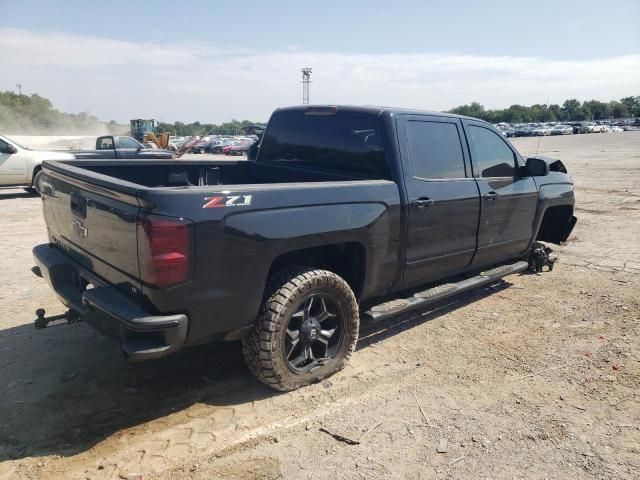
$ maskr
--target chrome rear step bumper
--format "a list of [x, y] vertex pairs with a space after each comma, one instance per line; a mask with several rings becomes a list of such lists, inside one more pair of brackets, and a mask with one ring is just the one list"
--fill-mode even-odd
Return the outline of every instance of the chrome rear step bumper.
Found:
[[[81, 274], [86, 275], [91, 273], [50, 243], [34, 246], [33, 253], [36, 264], [33, 272], [46, 280], [58, 297], [74, 314], [74, 322], [66, 322], [62, 321], [67, 314], [47, 319], [59, 320], [63, 323], [74, 323], [83, 320], [95, 329], [119, 342], [124, 352], [130, 360], [137, 361], [162, 357], [179, 350], [185, 342], [188, 326], [188, 317], [184, 314], [159, 315], [147, 311], [113, 285], [96, 281], [94, 288], [86, 289], [81, 282]], [[42, 315], [38, 315], [37, 329], [49, 326], [42, 309]]]

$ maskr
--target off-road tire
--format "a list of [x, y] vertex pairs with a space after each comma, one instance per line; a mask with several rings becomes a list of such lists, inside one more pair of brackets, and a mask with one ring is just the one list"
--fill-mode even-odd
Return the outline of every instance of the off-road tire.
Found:
[[[344, 368], [356, 345], [359, 327], [359, 311], [357, 302], [353, 293], [347, 282], [335, 273], [324, 270], [308, 268], [300, 268], [277, 273], [269, 279], [260, 312], [252, 330], [242, 341], [242, 349], [246, 364], [254, 376], [265, 385], [280, 391], [291, 391], [322, 380], [334, 374]], [[340, 343], [337, 351], [333, 357], [323, 365], [304, 373], [296, 373], [286, 363], [284, 349], [284, 339], [286, 326], [298, 305], [314, 293], [327, 293], [335, 297], [338, 301], [345, 319]]]

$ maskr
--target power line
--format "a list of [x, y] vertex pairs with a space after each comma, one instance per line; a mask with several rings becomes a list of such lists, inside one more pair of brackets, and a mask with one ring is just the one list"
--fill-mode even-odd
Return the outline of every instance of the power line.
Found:
[[305, 105], [309, 104], [309, 88], [311, 81], [310, 79], [312, 71], [312, 67], [305, 67], [301, 69], [302, 74], [303, 94], [303, 98], [302, 102], [304, 106]]

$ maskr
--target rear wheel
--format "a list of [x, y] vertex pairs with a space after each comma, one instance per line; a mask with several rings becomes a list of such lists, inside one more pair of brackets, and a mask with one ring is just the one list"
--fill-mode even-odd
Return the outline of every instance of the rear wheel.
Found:
[[251, 333], [243, 339], [243, 352], [247, 365], [258, 380], [277, 390], [288, 391], [322, 380], [343, 369], [356, 345], [359, 325], [359, 314], [356, 299], [348, 284], [340, 276], [325, 270], [302, 269], [274, 275], [270, 280], [260, 314]]

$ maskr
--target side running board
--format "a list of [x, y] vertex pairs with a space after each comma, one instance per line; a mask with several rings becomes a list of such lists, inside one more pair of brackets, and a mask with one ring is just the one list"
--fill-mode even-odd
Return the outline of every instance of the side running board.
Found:
[[487, 271], [483, 272], [476, 276], [453, 283], [444, 284], [415, 293], [412, 297], [396, 299], [375, 306], [363, 314], [366, 318], [373, 321], [380, 321], [407, 311], [419, 308], [436, 301], [485, 285], [508, 275], [524, 271], [529, 267], [528, 262], [524, 261], [519, 261], [513, 264], [500, 266]]

